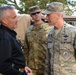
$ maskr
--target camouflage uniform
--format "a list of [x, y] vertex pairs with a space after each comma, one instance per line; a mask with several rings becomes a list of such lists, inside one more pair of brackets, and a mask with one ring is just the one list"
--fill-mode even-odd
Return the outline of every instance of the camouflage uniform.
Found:
[[46, 23], [43, 22], [40, 26], [39, 24], [39, 27], [35, 27], [37, 26], [35, 25], [30, 26], [27, 30], [26, 38], [25, 41], [26, 39], [25, 44], [25, 57], [27, 57], [26, 60], [27, 60], [27, 64], [33, 71], [33, 75], [44, 75], [44, 70], [45, 58], [45, 54], [47, 42], [47, 37], [49, 30], [50, 32], [51, 27], [52, 26], [50, 26]]
[[48, 46], [47, 55], [46, 53], [47, 57], [46, 62], [46, 66], [45, 75], [76, 75], [76, 62], [75, 57], [76, 43], [76, 36], [75, 38], [76, 32], [76, 27], [70, 25], [66, 23], [65, 22], [63, 28], [58, 31], [56, 31], [56, 33], [54, 28], [49, 32], [48, 39]]

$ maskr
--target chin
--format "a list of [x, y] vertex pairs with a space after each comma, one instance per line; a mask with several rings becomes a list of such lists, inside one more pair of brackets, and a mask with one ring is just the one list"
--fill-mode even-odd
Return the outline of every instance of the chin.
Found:
[[15, 25], [15, 28], [19, 27], [17, 26], [19, 25]]
[[16, 29], [18, 27], [16, 26], [12, 29]]

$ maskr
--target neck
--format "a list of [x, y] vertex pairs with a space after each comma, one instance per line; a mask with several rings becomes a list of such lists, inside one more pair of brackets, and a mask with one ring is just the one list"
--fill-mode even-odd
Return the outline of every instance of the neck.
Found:
[[41, 19], [40, 21], [36, 21], [35, 24], [37, 26], [39, 26], [43, 21]]
[[59, 23], [58, 21], [54, 27], [56, 29], [61, 29], [62, 28], [64, 24], [64, 20], [60, 20]]

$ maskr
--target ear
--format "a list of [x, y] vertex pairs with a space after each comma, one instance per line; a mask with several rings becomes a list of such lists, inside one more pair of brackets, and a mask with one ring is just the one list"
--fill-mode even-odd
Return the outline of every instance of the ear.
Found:
[[58, 17], [62, 16], [61, 15], [61, 13], [59, 12], [57, 12]]
[[60, 12], [56, 12], [56, 19], [58, 20], [61, 16]]
[[3, 18], [2, 21], [2, 23], [6, 25], [7, 23], [7, 19]]

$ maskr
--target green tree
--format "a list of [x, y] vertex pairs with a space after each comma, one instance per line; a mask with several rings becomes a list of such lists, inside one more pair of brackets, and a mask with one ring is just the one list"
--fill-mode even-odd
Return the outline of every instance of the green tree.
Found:
[[45, 9], [47, 3], [49, 3], [55, 1], [59, 1], [65, 3], [66, 3], [66, 0], [20, 0], [18, 5], [17, 0], [0, 0], [0, 6], [5, 4], [12, 5], [18, 10], [19, 10], [20, 15], [21, 14], [25, 14], [23, 13], [29, 14], [29, 10], [28, 10], [30, 6], [37, 5], [42, 9]]
[[0, 7], [3, 3], [3, 5], [8, 3], [7, 2], [6, 0], [0, 0]]
[[[72, 5], [72, 1], [71, 3], [70, 0], [69, 1], [65, 0], [20, 0], [19, 3], [17, 1], [19, 0], [0, 0], [0, 6], [3, 5], [8, 4], [9, 5], [13, 5], [18, 11], [18, 13], [22, 14], [26, 14], [24, 13], [29, 14], [29, 7], [34, 5], [38, 5], [42, 10], [45, 9], [46, 5], [47, 4], [51, 2], [56, 2], [54, 1], [65, 3], [63, 4], [67, 5], [67, 7], [65, 11], [69, 11], [67, 13], [71, 11], [73, 13], [69, 6], [68, 5], [69, 3], [72, 7], [73, 6], [75, 5], [74, 1]], [[65, 7], [66, 7], [66, 6], [65, 5]], [[68, 15], [69, 15], [69, 14], [68, 13]]]

